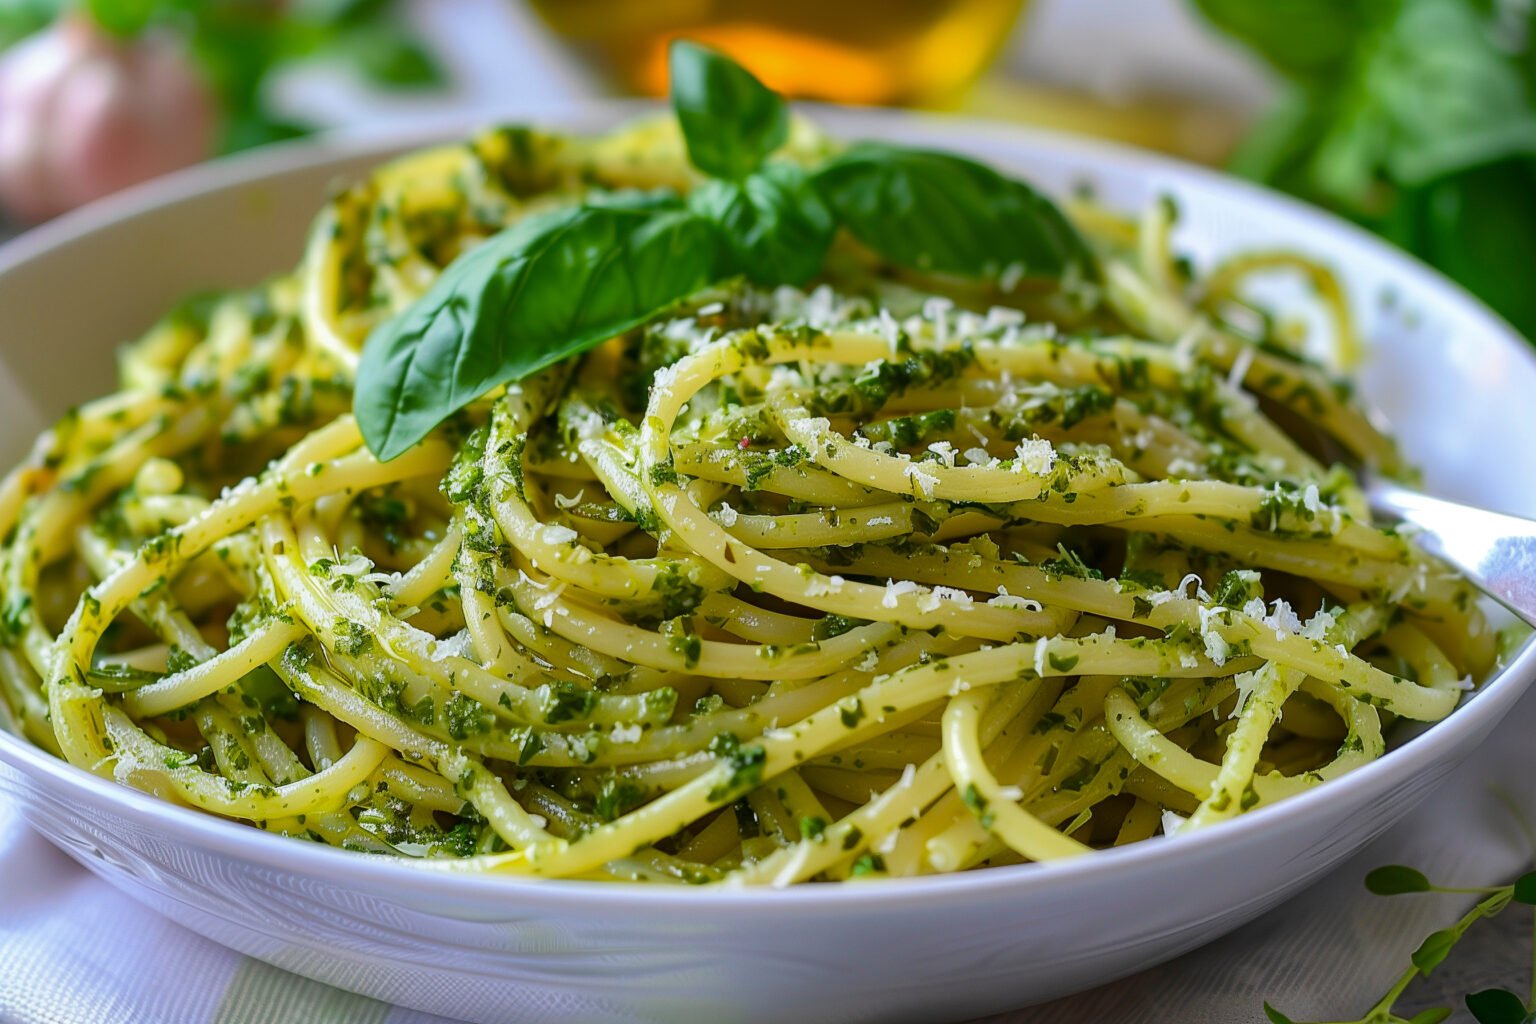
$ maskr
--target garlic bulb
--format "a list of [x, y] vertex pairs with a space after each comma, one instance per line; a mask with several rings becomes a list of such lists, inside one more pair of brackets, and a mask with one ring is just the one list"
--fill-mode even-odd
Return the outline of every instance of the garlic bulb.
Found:
[[66, 16], [0, 55], [0, 208], [22, 221], [40, 221], [117, 190], [207, 158], [212, 152], [218, 115], [212, 96], [174, 40], [151, 32], [132, 40], [115, 40], [82, 16]]

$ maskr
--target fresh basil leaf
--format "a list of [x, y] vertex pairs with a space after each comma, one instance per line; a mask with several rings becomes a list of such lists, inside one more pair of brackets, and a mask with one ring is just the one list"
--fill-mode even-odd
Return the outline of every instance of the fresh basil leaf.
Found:
[[1264, 1012], [1266, 1017], [1271, 1024], [1295, 1024], [1290, 1018], [1272, 1006], [1266, 1001], [1263, 1005]]
[[[1239, 150], [1233, 166], [1240, 172], [1315, 199], [1360, 219], [1382, 216], [1394, 195], [1382, 183], [1411, 188], [1485, 164], [1536, 153], [1536, 110], [1532, 109], [1530, 84], [1515, 60], [1499, 46], [1488, 17], [1466, 0], [1402, 0], [1387, 7], [1334, 4], [1342, 17], [1367, 17], [1376, 27], [1349, 40], [1347, 58], [1298, 76], [1299, 85]], [[1223, 25], [1265, 53], [1264, 41], [1246, 32], [1245, 25], [1291, 20], [1312, 2], [1253, 5], [1201, 0], [1202, 7], [1231, 6]]]
[[1337, 72], [1348, 61], [1361, 39], [1392, 5], [1391, 0], [1356, 0], [1347, 3], [1336, 0], [1271, 0], [1259, 4], [1251, 0], [1194, 0], [1194, 6], [1219, 29], [1250, 46], [1282, 73], [1304, 79]]
[[1365, 886], [1372, 893], [1383, 896], [1408, 893], [1429, 892], [1432, 887], [1427, 877], [1421, 871], [1401, 865], [1386, 865], [1370, 871], [1365, 878]]
[[1452, 929], [1443, 929], [1429, 934], [1410, 958], [1423, 976], [1429, 976], [1434, 968], [1442, 963], [1460, 936]]
[[65, 0], [9, 0], [9, 2], [0, 2], [0, 52], [29, 35], [44, 28], [56, 18], [65, 5]]
[[[1511, 21], [1486, 0], [1366, 0], [1351, 4], [1298, 0], [1253, 5], [1242, 0], [1194, 0], [1213, 23], [1249, 44], [1295, 80], [1285, 99], [1242, 144], [1232, 162], [1234, 170], [1339, 211], [1425, 259], [1481, 297], [1518, 328], [1536, 341], [1536, 296], [1512, 268], [1530, 265], [1536, 252], [1536, 92], [1536, 33], [1511, 32]], [[1535, 9], [1514, 28], [1536, 28]]]
[[443, 70], [427, 49], [404, 26], [377, 21], [344, 31], [333, 45], [333, 49], [350, 60], [361, 74], [371, 83], [392, 88], [409, 88], [441, 85], [445, 80]]
[[1516, 55], [1516, 62], [1522, 76], [1526, 82], [1528, 90], [1536, 98], [1536, 4], [1527, 8], [1523, 23], [1519, 23], [1519, 29], [1523, 36], [1524, 45], [1518, 48]]
[[1073, 270], [1088, 272], [1093, 267], [1087, 246], [1057, 207], [1034, 189], [974, 161], [953, 154], [868, 142], [853, 146], [818, 169], [813, 181], [837, 219], [860, 241], [888, 261], [914, 270], [974, 277], [1024, 276], [1058, 278]]
[[1231, 155], [1227, 166], [1233, 173], [1295, 192], [1306, 191], [1305, 169], [1320, 139], [1326, 135], [1334, 115], [1332, 99], [1322, 91], [1298, 85], [1285, 90], [1272, 108], [1259, 118]]
[[87, 0], [86, 6], [93, 20], [108, 33], [121, 37], [132, 37], [143, 31], [150, 20], [157, 12], [158, 3], [154, 0]]
[[1416, 185], [1453, 173], [1513, 156], [1536, 154], [1536, 116], [1521, 72], [1494, 41], [1488, 20], [1464, 0], [1404, 0], [1397, 15], [1363, 52], [1359, 77], [1349, 92], [1357, 98], [1353, 110], [1335, 128], [1323, 146], [1347, 145], [1350, 134], [1367, 137], [1369, 147], [1380, 151], [1380, 165], [1397, 184]]
[[1527, 337], [1536, 339], [1536, 295], [1519, 269], [1536, 265], [1536, 160], [1510, 160], [1488, 165], [1446, 177], [1422, 188], [1403, 191], [1395, 205], [1393, 218], [1370, 225], [1410, 250], [1481, 298]]
[[1478, 1024], [1524, 1024], [1529, 1019], [1526, 1008], [1518, 996], [1510, 991], [1499, 989], [1489, 989], [1466, 995], [1465, 1000], [1466, 1006]]
[[819, 272], [835, 231], [832, 215], [814, 189], [805, 170], [795, 164], [773, 163], [739, 181], [712, 180], [696, 188], [688, 197], [690, 209], [718, 224], [736, 271], [763, 285], [801, 284]]
[[718, 278], [718, 233], [711, 223], [683, 209], [655, 209], [660, 200], [631, 197], [600, 204], [588, 203], [529, 217], [453, 261], [420, 300], [373, 331], [365, 345], [355, 384], [354, 410], [367, 445], [382, 461], [406, 451], [452, 414], [498, 385], [521, 379], [632, 328]]
[[1528, 872], [1516, 880], [1512, 887], [1512, 899], [1517, 902], [1536, 906], [1536, 872]]
[[306, 14], [319, 24], [327, 27], [363, 24], [387, 15], [393, 0], [306, 0], [304, 7]]
[[269, 116], [260, 109], [252, 107], [244, 111], [227, 115], [219, 147], [221, 152], [235, 152], [272, 143], [301, 137], [309, 133], [311, 128], [306, 125]]
[[670, 95], [692, 163], [707, 175], [737, 180], [757, 170], [788, 138], [789, 120], [785, 102], [742, 66], [718, 52], [684, 40], [673, 41], [669, 53]]

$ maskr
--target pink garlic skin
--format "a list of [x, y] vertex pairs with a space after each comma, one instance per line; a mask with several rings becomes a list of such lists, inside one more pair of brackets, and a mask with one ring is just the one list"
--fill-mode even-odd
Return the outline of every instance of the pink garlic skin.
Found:
[[128, 186], [208, 158], [212, 154], [218, 113], [212, 96], [174, 40], [150, 32], [134, 40], [115, 40], [81, 16], [67, 16], [0, 55], [0, 210], [23, 222], [41, 221]]

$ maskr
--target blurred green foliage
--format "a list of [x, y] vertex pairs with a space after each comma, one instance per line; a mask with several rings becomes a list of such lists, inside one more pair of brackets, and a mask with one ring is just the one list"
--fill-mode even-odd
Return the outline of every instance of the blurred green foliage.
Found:
[[394, 88], [430, 86], [442, 81], [440, 66], [401, 22], [393, 0], [83, 0], [0, 0], [0, 50], [45, 26], [69, 10], [81, 10], [107, 32], [127, 39], [152, 29], [169, 30], [183, 37], [225, 114], [221, 150], [228, 152], [306, 133], [310, 126], [274, 116], [265, 100], [264, 85], [274, 69], [296, 61], [319, 58], [343, 61], [373, 84]]
[[0, 50], [46, 26], [56, 17], [63, 4], [58, 0], [0, 0]]
[[1242, 144], [1232, 163], [1236, 171], [1335, 210], [1412, 251], [1482, 298], [1530, 338], [1536, 341], [1536, 289], [1529, 280], [1536, 265], [1536, 56], [1531, 45], [1536, 26], [1536, 4], [1477, 0], [1193, 0], [1210, 22], [1256, 51], [1287, 81], [1285, 96]]

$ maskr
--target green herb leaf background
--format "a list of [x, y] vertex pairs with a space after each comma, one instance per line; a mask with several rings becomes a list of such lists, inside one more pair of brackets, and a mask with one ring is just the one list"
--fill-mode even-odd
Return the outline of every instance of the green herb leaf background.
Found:
[[1238, 172], [1339, 212], [1406, 248], [1469, 289], [1536, 341], [1536, 292], [1526, 281], [1536, 255], [1536, 61], [1531, 47], [1536, 6], [1476, 0], [1192, 0], [1211, 23], [1255, 51], [1286, 80], [1286, 94], [1235, 155], [1232, 166]]

